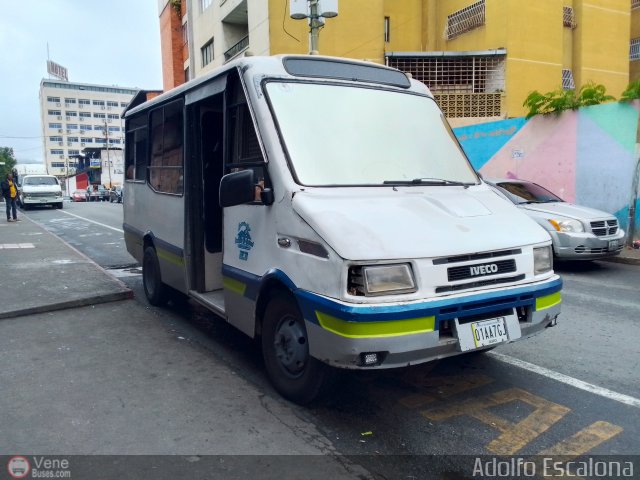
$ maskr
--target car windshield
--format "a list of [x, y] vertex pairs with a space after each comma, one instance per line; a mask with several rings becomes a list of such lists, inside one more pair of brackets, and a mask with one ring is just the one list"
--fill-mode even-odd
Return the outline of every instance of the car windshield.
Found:
[[479, 183], [478, 178], [453, 135], [443, 115], [433, 99], [422, 95], [379, 89], [309, 83], [270, 82], [265, 87], [287, 151], [293, 175], [300, 184], [312, 186], [399, 184], [397, 185], [467, 185]]
[[29, 177], [25, 177], [23, 181], [23, 185], [57, 185], [57, 181], [55, 177], [41, 176]]
[[561, 202], [564, 200], [544, 188], [534, 183], [526, 182], [499, 182], [495, 185], [500, 188], [502, 192], [506, 194], [514, 203], [519, 204], [544, 203]]

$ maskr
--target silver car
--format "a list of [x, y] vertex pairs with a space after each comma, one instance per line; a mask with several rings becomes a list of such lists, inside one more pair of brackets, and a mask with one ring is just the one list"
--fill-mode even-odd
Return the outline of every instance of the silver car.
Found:
[[554, 256], [560, 259], [575, 260], [589, 260], [618, 255], [624, 246], [625, 233], [619, 226], [617, 218], [611, 214], [591, 208], [565, 202], [553, 193], [534, 183], [524, 180], [492, 179], [486, 181], [505, 197], [514, 203], [547, 231], [552, 239]]

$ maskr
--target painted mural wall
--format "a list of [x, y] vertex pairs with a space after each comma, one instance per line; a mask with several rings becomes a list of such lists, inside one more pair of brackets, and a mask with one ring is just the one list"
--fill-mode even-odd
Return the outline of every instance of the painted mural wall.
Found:
[[[517, 118], [458, 128], [453, 129], [474, 167], [487, 178], [514, 178], [530, 180], [543, 186], [560, 196], [566, 201], [592, 207], [615, 214], [623, 228], [628, 232], [629, 218], [629, 207], [632, 197], [632, 185], [638, 159], [637, 146], [638, 119], [640, 114], [640, 101], [629, 103], [611, 103], [583, 108], [558, 115], [536, 116], [530, 119]], [[640, 201], [636, 201], [636, 227], [635, 238], [640, 237]]]

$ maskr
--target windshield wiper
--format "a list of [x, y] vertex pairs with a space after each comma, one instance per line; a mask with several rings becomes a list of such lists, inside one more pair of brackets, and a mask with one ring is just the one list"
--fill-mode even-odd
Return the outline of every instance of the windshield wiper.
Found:
[[536, 204], [551, 203], [555, 203], [559, 201], [557, 200], [552, 199], [549, 199], [545, 200], [532, 200], [519, 202], [518, 204]]
[[383, 184], [408, 185], [425, 185], [432, 186], [436, 185], [457, 186], [463, 186], [466, 188], [474, 183], [465, 183], [451, 180], [432, 178], [416, 178], [411, 180], [387, 180], [383, 181]]

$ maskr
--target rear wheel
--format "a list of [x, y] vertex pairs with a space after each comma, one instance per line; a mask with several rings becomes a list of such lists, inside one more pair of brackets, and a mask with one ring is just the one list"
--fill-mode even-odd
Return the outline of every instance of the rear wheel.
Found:
[[271, 299], [265, 311], [262, 330], [262, 346], [264, 362], [270, 381], [278, 392], [286, 398], [299, 404], [307, 404], [314, 400], [330, 384], [331, 368], [325, 364], [310, 356], [307, 333], [304, 320], [294, 299], [289, 295], [279, 295]]
[[147, 246], [144, 251], [143, 262], [143, 285], [145, 294], [150, 304], [154, 306], [163, 306], [170, 300], [168, 286], [162, 283], [159, 263], [155, 249], [151, 246]]

